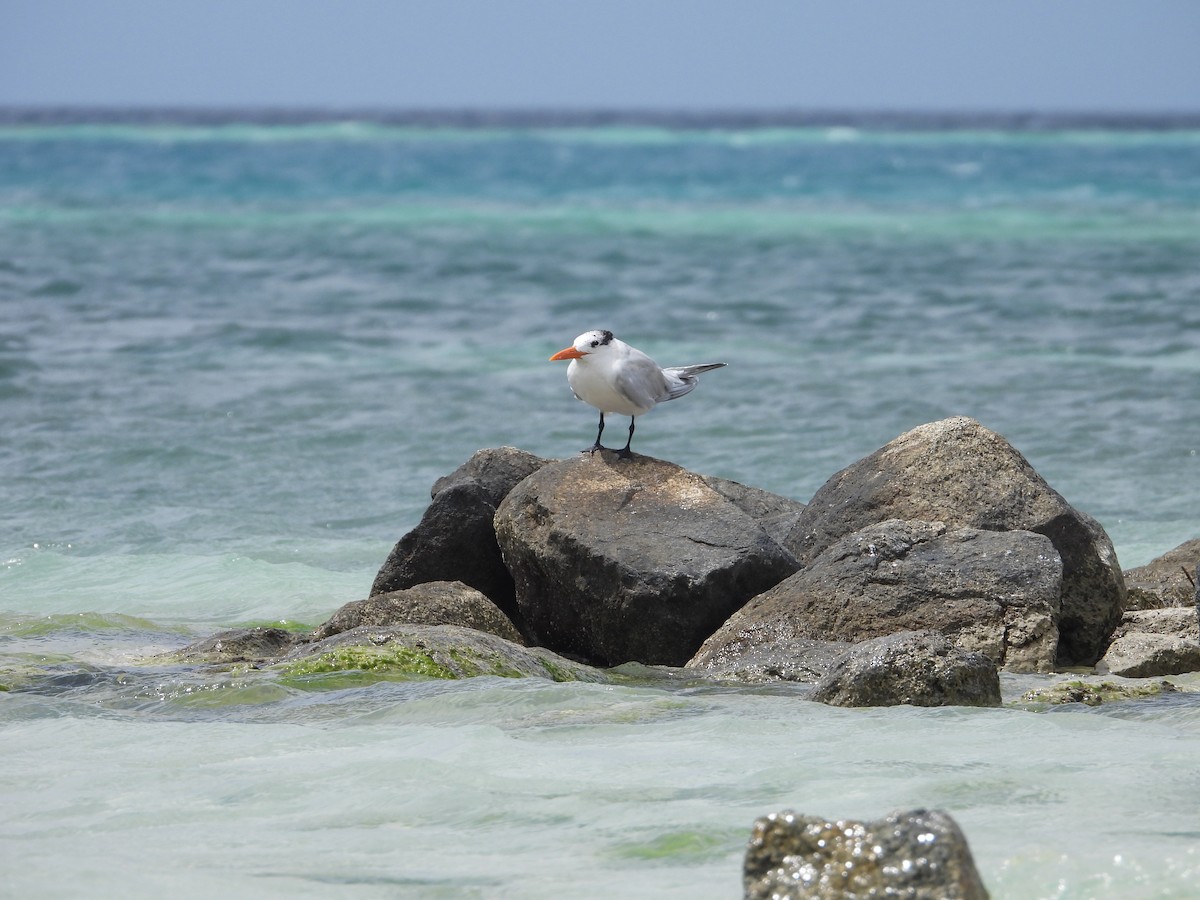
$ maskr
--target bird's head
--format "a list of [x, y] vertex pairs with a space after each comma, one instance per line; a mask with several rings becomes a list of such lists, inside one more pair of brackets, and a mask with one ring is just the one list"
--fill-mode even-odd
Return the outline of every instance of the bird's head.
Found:
[[613, 332], [606, 330], [593, 330], [580, 335], [574, 341], [572, 346], [558, 352], [550, 357], [550, 361], [575, 360], [596, 352], [602, 352], [609, 347], [614, 339]]

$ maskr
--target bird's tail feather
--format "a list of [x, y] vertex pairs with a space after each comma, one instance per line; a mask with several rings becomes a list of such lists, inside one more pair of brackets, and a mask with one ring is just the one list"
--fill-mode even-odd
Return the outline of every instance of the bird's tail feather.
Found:
[[727, 363], [716, 363], [664, 368], [663, 372], [668, 382], [668, 392], [665, 400], [675, 399], [689, 393], [698, 383], [698, 374], [725, 366]]

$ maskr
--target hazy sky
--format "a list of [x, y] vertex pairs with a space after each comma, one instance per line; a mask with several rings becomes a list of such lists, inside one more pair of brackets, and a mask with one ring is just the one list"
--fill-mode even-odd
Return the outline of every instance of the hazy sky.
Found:
[[0, 0], [0, 104], [553, 108], [730, 109], [881, 109], [1135, 112], [1200, 111], [1200, 0], [708, 0], [180, 0]]

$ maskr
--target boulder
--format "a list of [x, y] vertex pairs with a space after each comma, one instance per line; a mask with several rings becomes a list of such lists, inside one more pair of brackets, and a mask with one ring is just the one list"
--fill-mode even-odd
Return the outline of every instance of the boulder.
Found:
[[534, 677], [560, 681], [580, 681], [601, 682], [607, 680], [603, 673], [559, 656], [545, 649], [525, 647], [486, 632], [452, 625], [395, 625], [381, 628], [362, 626], [336, 634], [323, 640], [298, 646], [278, 663], [278, 669], [288, 677], [314, 677], [346, 672], [365, 673], [382, 677], [456, 679], [482, 676], [505, 677]]
[[1175, 675], [1200, 671], [1200, 644], [1195, 611], [1190, 607], [1133, 611], [1126, 613], [1105, 654], [1095, 667], [1096, 673], [1139, 678]]
[[344, 605], [327, 621], [312, 633], [310, 640], [321, 640], [364, 625], [377, 628], [400, 624], [457, 625], [491, 633], [516, 643], [522, 643], [521, 637], [512, 623], [495, 604], [480, 592], [460, 582], [439, 582], [424, 583], [407, 589], [380, 594]]
[[880, 820], [867, 822], [848, 820], [831, 821], [787, 811], [762, 817], [755, 822], [743, 867], [744, 897], [748, 900], [851, 900], [855, 898], [892, 897], [913, 900], [984, 900], [988, 897], [964, 835], [949, 814], [935, 810], [898, 811]]
[[602, 453], [545, 465], [511, 491], [496, 511], [495, 530], [504, 560], [515, 581], [517, 606], [534, 643], [608, 667], [630, 661], [683, 666], [707, 636], [749, 599], [796, 571], [797, 563], [750, 515], [699, 476], [670, 463], [639, 455], [624, 461]]
[[1004, 438], [969, 418], [955, 417], [915, 428], [833, 476], [819, 489], [799, 517], [785, 544], [806, 566], [836, 542], [859, 529], [891, 519], [938, 521], [990, 531], [1027, 531], [1047, 536], [1060, 556], [1063, 565], [1058, 660], [1061, 665], [1091, 665], [1099, 658], [1120, 619], [1125, 597], [1124, 582], [1111, 541], [1098, 522], [1071, 507]]
[[412, 587], [426, 582], [459, 581], [483, 593], [520, 627], [519, 614], [515, 602], [513, 582], [503, 562], [493, 528], [494, 512], [511, 488], [547, 462], [539, 457], [511, 447], [479, 450], [453, 473], [438, 480], [432, 489], [432, 501], [418, 525], [398, 542], [377, 574], [370, 592], [372, 596]]
[[1192, 607], [1196, 605], [1197, 586], [1194, 582], [1194, 574], [1200, 564], [1200, 537], [1186, 542], [1147, 564], [1124, 572], [1124, 578], [1128, 595], [1126, 608], [1131, 610], [1176, 607]]
[[962, 651], [937, 631], [911, 631], [886, 636], [856, 645], [840, 658], [817, 684], [811, 699], [836, 706], [857, 707], [902, 705], [923, 706], [1000, 706], [1001, 697], [998, 671], [992, 661], [980, 654]]
[[1062, 563], [1049, 538], [1026, 531], [995, 532], [966, 527], [947, 528], [942, 522], [888, 520], [840, 538], [797, 573], [750, 601], [707, 640], [690, 664], [699, 668], [736, 667], [737, 659], [778, 656], [805, 649], [797, 640], [857, 642], [906, 630], [935, 628], [966, 650], [979, 652], [1010, 671], [1047, 672], [1054, 668], [1057, 645]]

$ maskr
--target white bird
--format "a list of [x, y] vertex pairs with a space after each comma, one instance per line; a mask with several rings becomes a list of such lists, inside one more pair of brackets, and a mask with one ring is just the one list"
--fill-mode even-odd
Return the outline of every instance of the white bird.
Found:
[[630, 449], [636, 417], [647, 412], [659, 403], [684, 396], [697, 386], [699, 373], [726, 366], [719, 363], [662, 368], [648, 355], [618, 339], [609, 330], [595, 330], [579, 335], [571, 346], [551, 356], [550, 361], [571, 360], [567, 373], [568, 382], [576, 398], [600, 410], [599, 428], [594, 446], [583, 451], [592, 453], [605, 449], [601, 444], [606, 412], [630, 416], [629, 437], [624, 448], [616, 451], [619, 458], [628, 459], [633, 455]]

